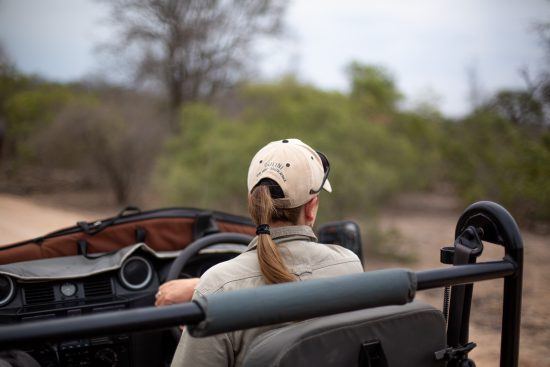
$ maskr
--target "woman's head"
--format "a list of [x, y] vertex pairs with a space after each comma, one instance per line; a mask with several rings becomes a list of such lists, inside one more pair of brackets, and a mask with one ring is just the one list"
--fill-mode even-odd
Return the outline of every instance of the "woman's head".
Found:
[[316, 196], [323, 189], [331, 193], [332, 189], [328, 177], [330, 166], [326, 157], [298, 139], [286, 139], [272, 142], [260, 149], [253, 158], [249, 167], [247, 184], [249, 193], [266, 179], [270, 179], [280, 187], [279, 197], [279, 204], [285, 208], [296, 208], [306, 203]]
[[323, 188], [330, 192], [332, 187], [327, 179], [329, 171], [329, 163], [325, 156], [310, 147], [297, 139], [286, 139], [270, 143], [260, 150], [253, 158], [249, 168], [248, 177], [249, 201], [249, 213], [258, 227], [257, 233], [258, 237], [257, 249], [260, 268], [267, 283], [278, 283], [292, 281], [296, 278], [288, 270], [284, 264], [269, 232], [269, 225], [291, 225], [302, 224], [312, 226], [315, 220], [318, 206], [318, 194]]

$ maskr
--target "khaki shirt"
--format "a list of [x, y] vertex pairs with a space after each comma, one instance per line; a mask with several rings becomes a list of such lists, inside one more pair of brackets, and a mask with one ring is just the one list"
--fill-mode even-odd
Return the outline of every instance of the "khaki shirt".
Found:
[[[358, 257], [352, 252], [340, 246], [319, 244], [311, 228], [307, 226], [272, 227], [271, 235], [279, 250], [285, 264], [291, 272], [301, 280], [336, 276], [362, 272], [363, 268]], [[226, 333], [204, 338], [193, 338], [184, 330], [172, 362], [172, 367], [233, 366], [241, 366], [248, 348], [255, 337], [264, 332], [280, 326], [263, 327]], [[256, 248], [257, 238], [254, 238], [245, 252], [231, 260], [216, 265], [207, 271], [201, 278], [196, 288], [193, 298], [218, 292], [222, 292], [265, 285], [259, 266]]]

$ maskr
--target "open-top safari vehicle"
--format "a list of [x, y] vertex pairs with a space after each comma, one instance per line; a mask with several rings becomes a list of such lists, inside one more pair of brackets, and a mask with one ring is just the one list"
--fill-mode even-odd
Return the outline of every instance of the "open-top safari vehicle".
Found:
[[[76, 226], [32, 240], [5, 246], [0, 249], [0, 340], [0, 351], [24, 350], [42, 366], [154, 366], [168, 364], [176, 346], [176, 325], [186, 325], [193, 336], [201, 337], [223, 332], [267, 325], [282, 325], [258, 337], [249, 348], [244, 366], [474, 366], [467, 353], [476, 346], [469, 338], [469, 321], [473, 284], [483, 280], [504, 278], [500, 366], [518, 366], [523, 254], [522, 240], [516, 222], [505, 209], [493, 202], [478, 202], [466, 208], [456, 226], [454, 246], [441, 248], [441, 261], [452, 266], [415, 272], [404, 269], [390, 269], [345, 276], [261, 287], [211, 295], [196, 301], [158, 308], [152, 307], [159, 283], [180, 277], [199, 276], [210, 266], [238, 255], [250, 240], [255, 228], [246, 218], [219, 213], [188, 209], [171, 209], [143, 212], [132, 209], [112, 218], [91, 223], [81, 222]], [[361, 255], [361, 242], [357, 226], [350, 222], [336, 222], [323, 225], [317, 230], [321, 242], [338, 243]], [[414, 300], [416, 291], [446, 287], [443, 311]], [[503, 246], [505, 255], [501, 261], [475, 263], [483, 248], [483, 242]]]

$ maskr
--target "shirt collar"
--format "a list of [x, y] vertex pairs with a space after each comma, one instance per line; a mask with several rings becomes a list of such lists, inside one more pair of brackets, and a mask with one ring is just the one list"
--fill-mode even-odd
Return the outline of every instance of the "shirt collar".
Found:
[[[297, 225], [295, 226], [274, 227], [270, 228], [271, 236], [276, 244], [293, 240], [301, 240], [312, 241], [317, 242], [317, 238], [314, 233], [311, 227], [304, 225]], [[247, 251], [251, 250], [256, 248], [257, 244], [257, 235], [247, 247]]]

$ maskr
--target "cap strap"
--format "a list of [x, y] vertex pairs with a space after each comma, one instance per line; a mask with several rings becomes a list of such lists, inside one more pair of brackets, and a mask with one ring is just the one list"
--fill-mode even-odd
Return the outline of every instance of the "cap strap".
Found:
[[256, 231], [256, 235], [266, 234], [270, 234], [270, 226], [267, 224], [260, 224], [259, 226], [258, 224]]

